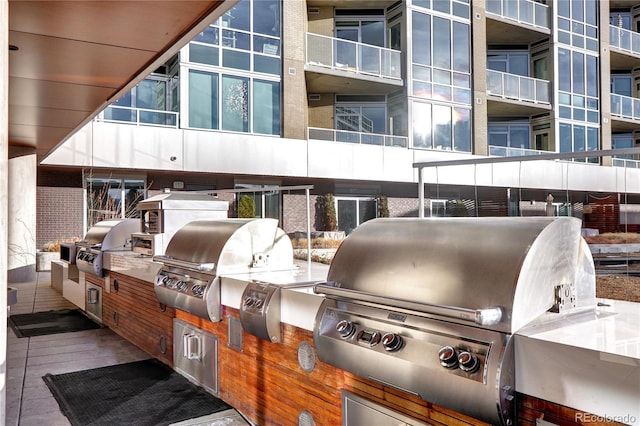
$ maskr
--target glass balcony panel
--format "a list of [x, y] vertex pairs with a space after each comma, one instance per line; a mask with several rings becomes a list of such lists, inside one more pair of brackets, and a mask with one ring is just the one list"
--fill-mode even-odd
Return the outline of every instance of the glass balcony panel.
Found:
[[535, 86], [533, 80], [525, 79], [519, 79], [519, 89], [520, 99], [526, 100], [535, 101]]
[[548, 11], [548, 6], [537, 2], [534, 3], [535, 14], [535, 18], [534, 24], [542, 27], [549, 28]]
[[541, 102], [550, 103], [549, 84], [547, 81], [539, 80], [535, 80], [535, 99]]
[[511, 98], [520, 99], [519, 92], [519, 76], [507, 74], [504, 74], [504, 96]]
[[353, 132], [343, 131], [338, 130], [337, 132], [336, 130], [336, 141], [338, 142], [342, 142], [358, 144], [359, 142], [359, 135], [357, 132]]
[[333, 67], [333, 43], [332, 38], [328, 37], [316, 36], [309, 35], [307, 38], [307, 63], [317, 65], [321, 65], [329, 67]]
[[377, 134], [371, 133], [362, 133], [361, 136], [361, 144], [376, 145], [383, 146], [384, 144], [384, 135]]
[[622, 29], [619, 29], [620, 31], [619, 47], [624, 50], [632, 51], [631, 50], [631, 43], [632, 35], [630, 31]]
[[497, 15], [502, 15], [502, 4], [501, 0], [486, 0], [486, 7], [488, 12], [493, 13]]
[[358, 65], [357, 60], [357, 47], [354, 42], [337, 39], [334, 38], [335, 60], [333, 65], [337, 68], [344, 69], [356, 70]]
[[398, 136], [386, 136], [385, 139], [385, 146], [389, 146], [400, 147], [406, 148], [408, 145], [408, 141], [406, 137]]
[[488, 93], [500, 96], [502, 96], [504, 92], [503, 89], [502, 73], [493, 71], [487, 70], [487, 89]]
[[519, 4], [520, 8], [519, 9], [519, 20], [524, 22], [531, 23], [535, 22], [534, 20], [533, 7], [533, 3], [526, 1], [520, 1]]
[[105, 109], [102, 113], [98, 115], [97, 120], [113, 122], [131, 123], [137, 125], [144, 125], [168, 127], [177, 127], [178, 121], [178, 113], [170, 111], [154, 110], [129, 107], [123, 107], [111, 105]]
[[518, 0], [510, 0], [512, 1], [507, 1], [503, 2], [503, 12], [505, 17], [510, 18], [514, 20], [518, 20], [519, 16], [519, 12], [518, 12], [520, 1]]
[[632, 40], [631, 45], [632, 51], [636, 53], [640, 53], [640, 34], [634, 32], [632, 33], [631, 34], [631, 38]]
[[306, 58], [307, 64], [359, 73], [365, 73], [386, 78], [401, 79], [401, 56], [399, 51], [361, 43], [309, 33], [307, 33], [307, 47]]
[[633, 101], [633, 118], [636, 119], [640, 119], [640, 99], [634, 98]]
[[313, 140], [334, 141], [335, 139], [335, 131], [332, 129], [310, 128], [308, 128], [308, 140]]
[[633, 99], [629, 97], [622, 97], [622, 106], [621, 104], [622, 111], [621, 115], [624, 117], [633, 118]]
[[611, 113], [615, 115], [621, 115], [621, 95], [611, 94]]
[[363, 45], [359, 45], [360, 49], [360, 69], [362, 72], [377, 75], [381, 75], [380, 49], [372, 46]]

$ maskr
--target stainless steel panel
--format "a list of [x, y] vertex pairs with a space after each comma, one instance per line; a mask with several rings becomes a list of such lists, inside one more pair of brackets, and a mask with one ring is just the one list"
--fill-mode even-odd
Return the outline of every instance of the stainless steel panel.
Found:
[[[425, 400], [460, 412], [492, 424], [513, 424], [515, 411], [514, 396], [515, 389], [514, 378], [512, 337], [508, 334], [426, 318], [401, 312], [326, 299], [318, 312], [314, 334], [314, 343], [320, 360], [357, 375], [417, 396]], [[467, 352], [476, 357], [478, 364], [476, 371], [465, 372], [457, 364], [449, 368], [442, 365], [440, 358], [441, 349], [450, 345], [457, 354]], [[386, 334], [394, 334], [400, 343], [398, 350], [389, 350], [384, 343]], [[353, 325], [353, 330], [345, 336], [339, 330], [338, 324], [345, 319]]]
[[76, 258], [76, 243], [60, 243], [60, 259], [70, 264], [75, 264]]
[[76, 265], [79, 271], [91, 274], [100, 277], [104, 277], [103, 264], [103, 252], [98, 249], [92, 249], [88, 247], [81, 247], [77, 250], [76, 259]]
[[77, 245], [82, 246], [89, 246], [100, 245], [101, 250], [109, 250], [126, 247], [132, 233], [140, 231], [140, 224], [138, 219], [119, 219], [115, 220], [108, 220], [99, 222], [92, 226], [85, 235], [83, 241], [78, 242]]
[[[459, 311], [480, 312], [491, 308], [503, 312], [498, 324], [486, 323], [478, 326], [511, 333], [536, 319], [555, 305], [557, 286], [572, 285], [579, 296], [573, 309], [577, 310], [595, 307], [595, 273], [590, 252], [580, 233], [581, 222], [577, 218], [559, 218], [443, 218], [421, 219], [412, 218], [374, 219], [360, 226], [347, 237], [335, 254], [328, 275], [328, 282], [342, 289], [389, 299], [387, 303], [419, 309], [420, 304], [455, 308]], [[424, 309], [427, 313], [439, 314], [432, 310]]]
[[86, 314], [91, 318], [99, 323], [102, 323], [102, 287], [86, 282]]
[[174, 369], [181, 374], [196, 384], [203, 387], [216, 396], [218, 395], [218, 340], [217, 336], [192, 326], [174, 318]]
[[343, 390], [342, 393], [342, 404], [343, 408], [342, 417], [342, 426], [360, 426], [365, 425], [388, 426], [427, 426], [428, 424], [409, 417], [399, 412], [393, 411], [388, 408], [381, 405], [365, 399], [359, 396]]
[[183, 226], [174, 236], [167, 247], [166, 254], [169, 258], [186, 261], [195, 264], [215, 264], [215, 273], [219, 275], [251, 271], [289, 269], [293, 268], [293, 251], [290, 239], [278, 226], [278, 221], [274, 219], [221, 219], [217, 220], [201, 220], [193, 221]]
[[282, 341], [280, 294], [280, 285], [252, 281], [246, 286], [242, 296], [242, 300], [240, 310], [240, 320], [244, 331], [265, 340], [276, 343]]
[[184, 271], [169, 267], [163, 266], [156, 277], [154, 289], [159, 302], [179, 309], [197, 316], [215, 321], [221, 321], [220, 290], [220, 278], [211, 275], [190, 271], [186, 276]]

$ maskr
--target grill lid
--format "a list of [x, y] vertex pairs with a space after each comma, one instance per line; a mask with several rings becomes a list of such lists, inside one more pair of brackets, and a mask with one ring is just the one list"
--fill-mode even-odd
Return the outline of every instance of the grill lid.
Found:
[[[595, 272], [590, 251], [580, 232], [581, 221], [575, 218], [418, 218], [374, 219], [361, 225], [347, 237], [336, 252], [328, 274], [329, 284], [339, 288], [335, 293], [347, 297], [446, 316], [448, 320], [476, 315], [475, 322], [486, 328], [512, 333], [550, 310], [563, 313], [595, 307]], [[488, 314], [493, 315], [499, 312], [494, 321], [476, 317]], [[331, 295], [332, 291], [327, 288], [317, 290]]]
[[91, 227], [85, 235], [83, 240], [76, 242], [77, 246], [97, 248], [102, 251], [109, 250], [121, 247], [124, 248], [132, 233], [140, 231], [140, 223], [138, 219], [115, 219], [113, 220], [106, 220], [98, 222]]
[[187, 223], [175, 233], [166, 249], [166, 256], [158, 256], [154, 258], [167, 264], [209, 271], [217, 275], [243, 272], [256, 269], [275, 270], [293, 269], [293, 251], [290, 239], [278, 225], [278, 219], [213, 219], [211, 220], [198, 220]]

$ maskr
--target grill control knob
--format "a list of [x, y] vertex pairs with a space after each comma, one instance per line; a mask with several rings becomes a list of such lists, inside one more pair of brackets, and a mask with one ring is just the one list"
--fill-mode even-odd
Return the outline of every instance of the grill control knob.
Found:
[[401, 349], [403, 345], [403, 340], [401, 336], [397, 334], [393, 333], [385, 333], [382, 338], [382, 344], [385, 350], [389, 352], [393, 352], [397, 351]]
[[441, 365], [447, 368], [454, 368], [458, 366], [458, 359], [456, 351], [452, 346], [445, 346], [440, 349], [438, 354]]
[[244, 306], [247, 308], [251, 307], [254, 303], [254, 300], [250, 297], [246, 297], [244, 301]]
[[477, 370], [479, 366], [479, 362], [477, 356], [467, 351], [461, 351], [458, 356], [458, 362], [461, 370], [469, 373], [473, 373]]
[[355, 331], [355, 327], [353, 323], [350, 321], [346, 320], [342, 320], [336, 325], [336, 329], [340, 336], [345, 339], [353, 335]]

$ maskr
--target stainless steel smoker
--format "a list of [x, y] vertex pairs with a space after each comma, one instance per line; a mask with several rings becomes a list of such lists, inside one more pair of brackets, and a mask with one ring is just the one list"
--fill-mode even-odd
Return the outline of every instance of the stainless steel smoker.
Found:
[[515, 425], [515, 379], [513, 334], [522, 327], [559, 320], [596, 309], [594, 265], [588, 246], [581, 236], [581, 221], [574, 218], [558, 218], [492, 218], [374, 219], [363, 224], [347, 237], [335, 254], [326, 282], [316, 286], [315, 291], [326, 296], [316, 318], [314, 341], [320, 360], [358, 375], [492, 424]]

